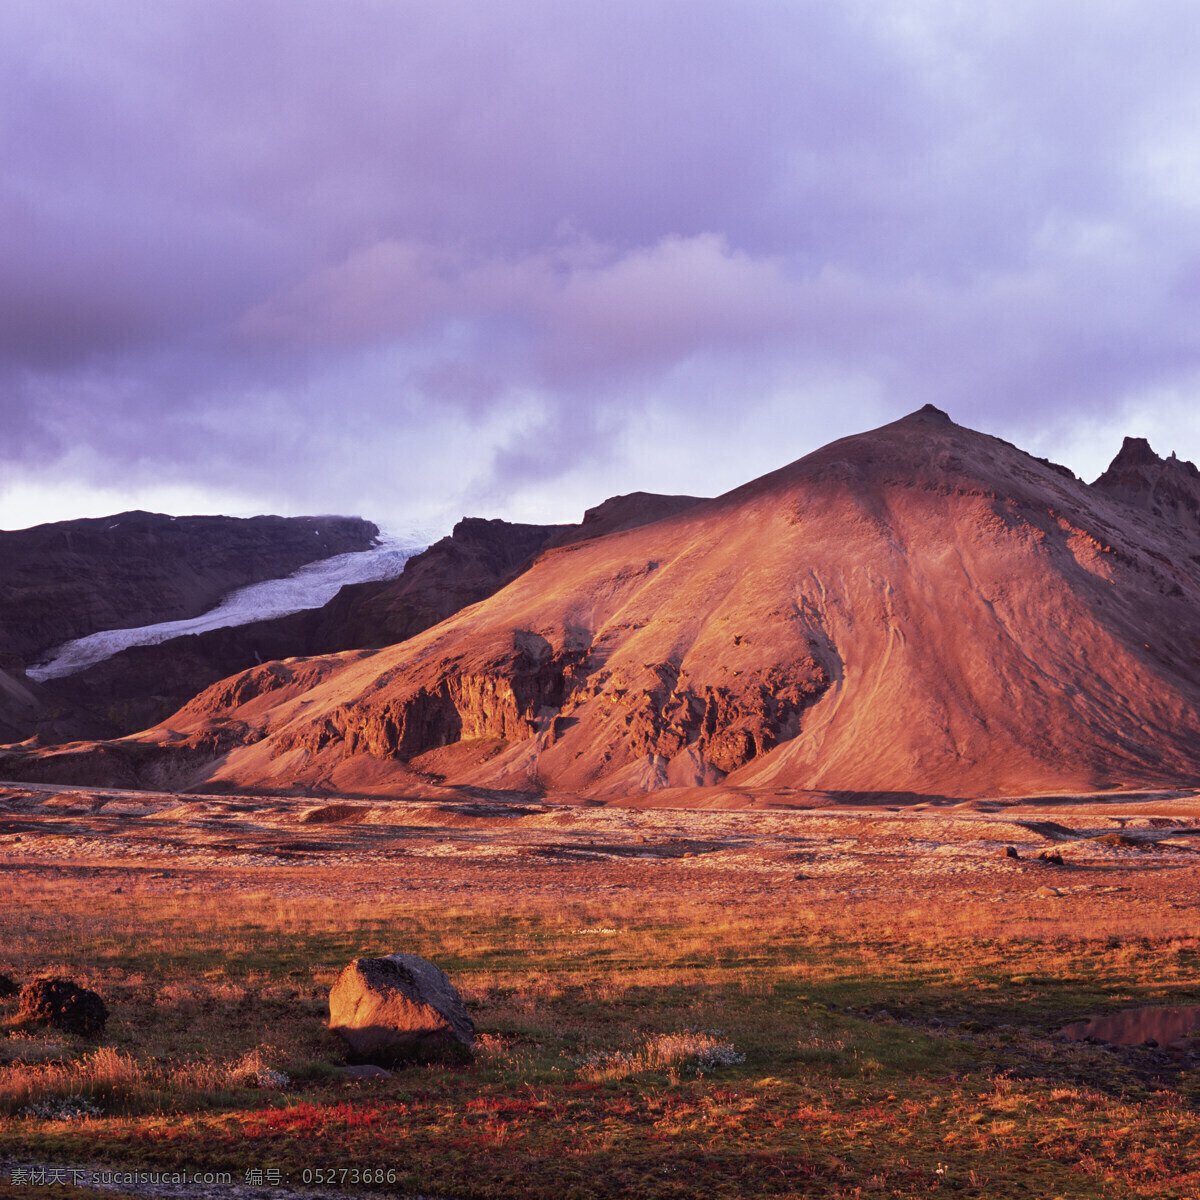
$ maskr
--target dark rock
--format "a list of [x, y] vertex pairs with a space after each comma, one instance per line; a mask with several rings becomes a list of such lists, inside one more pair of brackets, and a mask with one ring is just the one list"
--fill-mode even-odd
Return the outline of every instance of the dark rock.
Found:
[[339, 1073], [355, 1082], [370, 1081], [381, 1081], [393, 1078], [393, 1073], [373, 1064], [362, 1064], [358, 1065], [350, 1065], [339, 1068]]
[[1019, 854], [1015, 847], [1011, 846], [1006, 846], [1003, 851], [999, 853], [999, 856], [1011, 859], [1019, 859]]
[[915, 415], [940, 421], [944, 423], [952, 423], [948, 414], [931, 403], [926, 403]]
[[1060, 866], [1064, 865], [1064, 860], [1062, 854], [1055, 851], [1043, 851], [1038, 856], [1040, 861], [1048, 865], [1055, 865]]
[[394, 1065], [413, 1061], [469, 1059], [474, 1039], [474, 1026], [459, 995], [443, 971], [430, 961], [412, 954], [395, 954], [380, 958], [358, 958], [343, 970], [329, 993], [330, 1029], [349, 1045], [351, 1062]]
[[19, 985], [10, 977], [4, 974], [0, 974], [0, 997], [8, 997], [17, 994], [20, 990]]
[[102, 1032], [109, 1013], [103, 1000], [97, 993], [80, 987], [71, 981], [59, 978], [43, 977], [28, 984], [21, 990], [18, 1017], [23, 1020], [46, 1025], [69, 1032], [93, 1036]]
[[1051, 821], [1026, 821], [1017, 822], [1020, 826], [1049, 840], [1057, 842], [1075, 840], [1075, 834], [1073, 830], [1059, 823]]

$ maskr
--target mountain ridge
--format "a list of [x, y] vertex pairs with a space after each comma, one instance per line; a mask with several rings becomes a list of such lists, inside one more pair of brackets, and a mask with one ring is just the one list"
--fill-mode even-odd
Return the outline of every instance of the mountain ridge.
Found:
[[988, 435], [969, 430], [930, 407], [870, 432], [839, 440], [757, 480], [639, 527], [548, 550], [502, 591], [401, 644], [381, 650], [264, 665], [215, 685], [153, 731], [52, 761], [8, 761], [9, 770], [76, 770], [103, 757], [126, 764], [135, 777], [189, 787], [357, 789], [398, 793], [427, 782], [621, 802], [648, 794], [700, 789], [716, 804], [763, 789], [969, 797], [1170, 785], [1200, 777], [1200, 574], [1189, 531]]

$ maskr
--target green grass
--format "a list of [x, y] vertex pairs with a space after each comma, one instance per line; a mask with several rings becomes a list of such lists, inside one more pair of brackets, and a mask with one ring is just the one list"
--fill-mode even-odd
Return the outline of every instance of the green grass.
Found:
[[[1200, 941], [1186, 935], [1118, 939], [1111, 929], [1008, 919], [969, 931], [911, 913], [906, 921], [862, 907], [820, 917], [801, 907], [754, 914], [629, 900], [607, 907], [531, 905], [516, 912], [483, 898], [475, 908], [369, 907], [255, 897], [155, 899], [112, 895], [62, 911], [63, 895], [48, 887], [10, 896], [2, 968], [22, 979], [53, 970], [97, 989], [113, 1012], [101, 1044], [17, 1029], [14, 1001], [1, 1011], [11, 1035], [0, 1044], [0, 1156], [197, 1169], [275, 1168], [298, 1185], [307, 1171], [391, 1171], [390, 1191], [465, 1197], [885, 1196], [1190, 1197], [1200, 1194], [1200, 1087], [1194, 1075], [1142, 1052], [1059, 1044], [1052, 1035], [1068, 1019], [1138, 1003], [1200, 1003]], [[438, 961], [465, 994], [481, 1038], [474, 1065], [412, 1067], [382, 1085], [348, 1085], [333, 1069], [343, 1051], [325, 1028], [324, 992], [350, 957], [401, 950]], [[101, 1107], [103, 1117], [69, 1124], [14, 1115], [34, 1097], [81, 1094]], [[282, 1093], [252, 1086], [255, 1063], [287, 1072], [293, 1083]], [[704, 1058], [703, 1047], [729, 1046], [726, 1066]]]

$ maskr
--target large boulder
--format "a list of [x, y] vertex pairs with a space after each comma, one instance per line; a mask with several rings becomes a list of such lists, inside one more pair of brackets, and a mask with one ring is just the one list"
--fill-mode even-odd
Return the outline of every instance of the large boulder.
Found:
[[42, 977], [25, 986], [20, 992], [18, 1015], [20, 1019], [46, 1025], [69, 1032], [93, 1036], [102, 1032], [108, 1016], [106, 1005], [99, 995], [68, 980], [51, 977]]
[[429, 960], [416, 955], [399, 953], [380, 958], [359, 958], [348, 965], [339, 976], [330, 993], [330, 1029], [348, 1043], [351, 1061], [393, 1065], [406, 1062], [469, 1058], [474, 1039], [474, 1025], [458, 993], [444, 972]]

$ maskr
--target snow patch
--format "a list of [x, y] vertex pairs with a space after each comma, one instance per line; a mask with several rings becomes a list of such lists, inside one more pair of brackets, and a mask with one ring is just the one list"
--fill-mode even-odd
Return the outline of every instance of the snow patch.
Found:
[[156, 644], [175, 638], [275, 618], [325, 605], [344, 585], [393, 579], [401, 574], [407, 561], [430, 543], [424, 535], [382, 535], [371, 550], [349, 553], [308, 564], [287, 577], [255, 584], [230, 593], [218, 606], [195, 618], [165, 622], [136, 628], [101, 631], [67, 643], [50, 652], [42, 662], [27, 669], [28, 677], [38, 682], [78, 673], [129, 647]]

